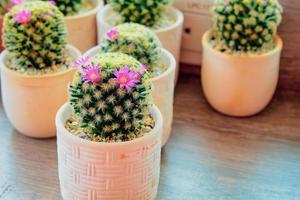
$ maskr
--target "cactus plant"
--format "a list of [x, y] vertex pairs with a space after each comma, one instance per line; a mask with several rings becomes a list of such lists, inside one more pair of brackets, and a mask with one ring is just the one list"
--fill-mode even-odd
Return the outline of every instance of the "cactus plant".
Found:
[[168, 5], [172, 4], [172, 0], [111, 0], [109, 1], [112, 5], [114, 10], [122, 16], [123, 23], [124, 22], [130, 22], [137, 23], [150, 27], [154, 26], [161, 17], [166, 9]]
[[89, 57], [84, 57], [75, 62], [75, 65], [78, 69], [73, 81], [69, 88], [70, 103], [75, 113], [80, 119], [81, 127], [91, 134], [99, 136], [102, 138], [112, 137], [121, 134], [127, 134], [132, 131], [140, 129], [141, 122], [148, 113], [150, 102], [150, 92], [151, 86], [148, 80], [148, 74], [141, 67], [141, 63], [134, 58], [125, 54], [119, 53], [98, 53], [93, 58]]
[[77, 13], [80, 9], [83, 3], [83, 0], [45, 0], [43, 1], [48, 1], [53, 4], [56, 5], [65, 16], [73, 15]]
[[152, 72], [153, 67], [158, 64], [158, 62], [161, 56], [161, 44], [159, 39], [154, 32], [142, 25], [137, 24], [133, 23], [126, 23], [117, 26], [113, 28], [106, 33], [106, 37], [103, 40], [101, 44], [101, 52], [119, 52], [127, 54], [135, 58], [142, 63], [146, 67], [149, 72]]
[[274, 48], [274, 42], [278, 26], [281, 21], [281, 16], [282, 8], [277, 0], [216, 0], [213, 9], [214, 20], [212, 37], [215, 42], [216, 48], [222, 51], [231, 52], [239, 51], [246, 52], [268, 51], [270, 48]]
[[5, 15], [4, 20], [4, 25], [3, 29], [4, 33], [3, 37], [4, 41], [4, 45], [9, 52], [13, 55], [16, 60], [18, 65], [17, 67], [22, 69], [31, 68], [41, 69], [43, 68], [50, 67], [61, 64], [65, 62], [64, 56], [67, 42], [66, 37], [66, 27], [64, 23], [64, 16], [56, 7], [47, 2], [35, 1], [37, 2], [27, 2], [14, 6], [10, 12]]

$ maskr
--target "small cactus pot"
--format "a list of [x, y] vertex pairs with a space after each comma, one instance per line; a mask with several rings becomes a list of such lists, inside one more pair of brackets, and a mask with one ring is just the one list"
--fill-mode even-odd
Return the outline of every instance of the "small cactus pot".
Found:
[[[175, 58], [176, 62], [176, 71], [175, 82], [177, 82], [179, 73], [179, 68], [180, 54], [182, 33], [184, 17], [181, 11], [173, 7], [172, 7], [168, 10], [175, 19], [176, 17], [176, 22], [170, 26], [155, 31], [155, 32], [158, 36], [164, 48], [171, 52]], [[108, 22], [107, 17], [112, 10], [112, 6], [110, 5], [106, 5], [99, 11], [97, 15], [98, 37], [98, 44], [102, 43], [101, 42], [101, 38], [105, 37], [106, 32], [110, 30], [113, 26]]]
[[65, 18], [65, 22], [67, 27], [68, 33], [68, 42], [76, 47], [82, 52], [84, 52], [91, 48], [97, 44], [97, 34], [96, 15], [99, 10], [103, 7], [103, 1], [101, 0], [93, 0], [94, 4], [95, 4], [95, 8], [92, 10], [83, 14], [80, 14], [72, 16], [68, 16]]
[[258, 113], [264, 109], [270, 102], [275, 92], [278, 81], [279, 73], [280, 57], [283, 44], [281, 38], [277, 35], [276, 42], [276, 47], [272, 50], [270, 52], [258, 55], [232, 55], [223, 53], [212, 48], [209, 42], [211, 31], [207, 31], [202, 38], [203, 51], [202, 72], [202, 86], [206, 97], [209, 103], [213, 108], [222, 113], [230, 116], [243, 117], [250, 116]]
[[[21, 133], [27, 136], [37, 138], [47, 138], [56, 136], [55, 121], [55, 115], [60, 106], [64, 104], [67, 100], [67, 87], [69, 83], [73, 78], [75, 71], [73, 68], [66, 71], [51, 75], [33, 76], [29, 76], [20, 74], [7, 68], [5, 63], [8, 57], [8, 52], [6, 50], [1, 53], [0, 61], [1, 77], [2, 103], [3, 102], [4, 109], [11, 124]], [[68, 45], [67, 48], [70, 53], [70, 56], [75, 59], [81, 55], [79, 50], [72, 46]]]
[[160, 112], [156, 106], [152, 107], [150, 112], [155, 121], [155, 126], [151, 132], [145, 136], [128, 142], [118, 143], [106, 143], [94, 142], [82, 139], [69, 133], [65, 128], [65, 123], [71, 114], [72, 110], [68, 103], [59, 110], [56, 117], [57, 135], [58, 160], [59, 178], [61, 191], [63, 199], [69, 200], [69, 199], [92, 200], [103, 199], [103, 200], [116, 199], [154, 200], [156, 196], [159, 182], [161, 149], [162, 118]]
[[[162, 142], [162, 146], [166, 145], [168, 141], [171, 134], [172, 125], [173, 119], [173, 113], [174, 91], [174, 84], [176, 68], [176, 62], [174, 56], [170, 52], [165, 49], [162, 49], [162, 56], [159, 62], [166, 65], [168, 69], [160, 75], [149, 80], [153, 83], [154, 87], [152, 93], [154, 104], [158, 107], [162, 114], [163, 118], [163, 127]], [[99, 47], [94, 47], [88, 51], [83, 55], [87, 56], [93, 56], [102, 49]]]

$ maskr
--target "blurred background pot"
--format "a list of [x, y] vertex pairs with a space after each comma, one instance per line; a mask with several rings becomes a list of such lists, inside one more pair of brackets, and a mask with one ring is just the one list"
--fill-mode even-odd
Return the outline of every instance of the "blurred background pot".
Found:
[[209, 42], [211, 32], [209, 31], [204, 34], [202, 42], [203, 46], [202, 77], [202, 86], [206, 97], [211, 106], [220, 112], [227, 115], [240, 117], [253, 115], [263, 110], [270, 102], [274, 94], [278, 82], [279, 74], [280, 57], [283, 44], [281, 38], [277, 35], [276, 42], [276, 47], [269, 52], [263, 54], [241, 55], [235, 55], [223, 53], [214, 49]]
[[[75, 72], [72, 68], [68, 70], [54, 74], [37, 76], [39, 75], [32, 76], [24, 75], [8, 69], [6, 65], [9, 54], [6, 50], [1, 53], [0, 61], [1, 75], [2, 102], [4, 109], [11, 124], [21, 133], [27, 136], [38, 138], [44, 138], [53, 137], [56, 135], [55, 122], [55, 116], [57, 111], [67, 100], [67, 88], [69, 83], [73, 78]], [[68, 45], [67, 48], [72, 58], [75, 59], [81, 55], [78, 49], [72, 46]]]
[[65, 17], [65, 21], [68, 31], [68, 42], [76, 47], [82, 52], [84, 52], [91, 48], [97, 44], [97, 34], [96, 15], [99, 10], [103, 7], [103, 1], [101, 0], [93, 0], [92, 2], [94, 3], [95, 7], [91, 10], [82, 14], [78, 14], [73, 16], [69, 16]]

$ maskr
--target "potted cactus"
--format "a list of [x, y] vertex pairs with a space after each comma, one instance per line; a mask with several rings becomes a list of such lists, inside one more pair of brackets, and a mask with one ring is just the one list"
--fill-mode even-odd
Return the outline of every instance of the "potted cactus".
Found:
[[178, 78], [180, 54], [182, 32], [183, 22], [184, 18], [182, 12], [175, 8], [171, 6], [173, 0], [153, 0], [149, 1], [117, 0], [110, 0], [108, 5], [107, 5], [97, 14], [98, 36], [98, 43], [100, 44], [102, 39], [105, 35], [108, 30], [117, 25], [127, 22], [137, 23], [148, 27], [155, 31], [160, 39], [163, 46], [165, 48], [173, 54], [175, 58], [177, 63], [176, 72], [176, 82]]
[[174, 83], [176, 67], [176, 62], [173, 55], [167, 50], [162, 48], [159, 39], [154, 32], [142, 25], [131, 23], [126, 23], [117, 26], [108, 31], [102, 41], [101, 45], [92, 49], [85, 53], [85, 56], [92, 56], [99, 52], [120, 52], [132, 56], [141, 62], [150, 75], [150, 80], [154, 86], [153, 93], [152, 92], [154, 104], [158, 106], [162, 114], [164, 123], [163, 126], [163, 134], [162, 145], [166, 144], [170, 136], [173, 118]]
[[4, 18], [3, 37], [5, 49], [0, 55], [1, 83], [3, 105], [9, 120], [17, 130], [25, 135], [33, 137], [42, 138], [55, 136], [55, 115], [59, 107], [67, 101], [67, 85], [71, 81], [74, 74], [74, 69], [70, 65], [80, 54], [79, 50], [72, 46], [67, 44], [66, 31], [63, 14], [54, 6], [47, 2], [35, 1], [37, 2], [27, 2], [13, 7], [11, 11], [6, 14]]
[[212, 29], [206, 32], [202, 39], [203, 46], [202, 79], [202, 84], [205, 95], [209, 103], [218, 111], [225, 114], [233, 116], [248, 116], [256, 114], [265, 108], [271, 100], [276, 88], [278, 80], [280, 57], [283, 44], [281, 39], [277, 34], [277, 28], [281, 21], [281, 16], [282, 8], [277, 0], [249, 0], [245, 1], [231, 0], [216, 0], [213, 8], [214, 20]]
[[132, 57], [121, 53], [99, 53], [92, 57], [83, 57], [77, 61], [75, 66], [78, 70], [69, 88], [69, 101], [58, 111], [56, 119], [57, 133], [58, 163], [60, 186], [63, 199], [145, 199], [154, 200], [156, 195], [159, 181], [162, 125], [162, 117], [157, 107], [151, 104], [151, 85], [148, 73], [142, 69], [142, 64]]

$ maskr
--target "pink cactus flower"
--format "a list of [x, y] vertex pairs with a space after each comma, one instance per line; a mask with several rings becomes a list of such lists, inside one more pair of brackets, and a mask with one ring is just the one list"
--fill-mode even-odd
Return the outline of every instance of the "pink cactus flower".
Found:
[[74, 62], [73, 63], [73, 67], [77, 69], [83, 68], [88, 65], [91, 58], [90, 56], [83, 56], [83, 57], [79, 59]]
[[28, 24], [30, 22], [32, 15], [33, 14], [29, 11], [24, 9], [20, 11], [19, 12], [15, 17], [15, 20], [20, 24]]
[[83, 69], [82, 76], [82, 77], [84, 81], [84, 82], [89, 83], [95, 83], [93, 84], [99, 83], [100, 80], [99, 65], [90, 65]]
[[117, 79], [117, 81], [120, 87], [123, 88], [127, 88], [125, 89], [129, 90], [135, 86], [136, 84], [140, 82], [141, 76], [138, 76], [136, 72], [130, 71], [129, 67], [125, 66], [124, 66], [114, 72], [114, 74]]
[[56, 5], [56, 4], [55, 0], [51, 0], [48, 2], [52, 5]]
[[26, 0], [10, 0], [11, 3], [15, 5], [19, 5], [25, 3]]
[[108, 39], [112, 40], [116, 38], [119, 34], [120, 33], [116, 30], [118, 29], [113, 28], [109, 30], [106, 34], [106, 35], [108, 38]]

